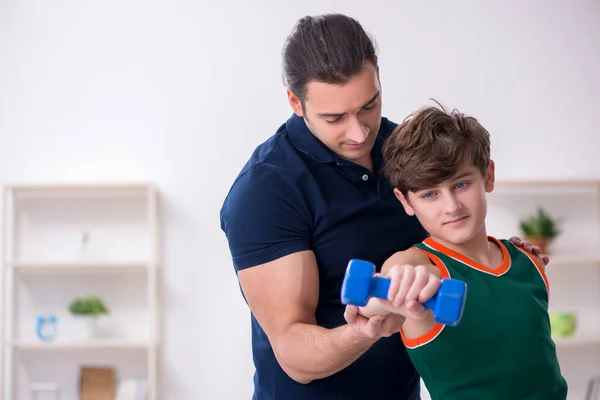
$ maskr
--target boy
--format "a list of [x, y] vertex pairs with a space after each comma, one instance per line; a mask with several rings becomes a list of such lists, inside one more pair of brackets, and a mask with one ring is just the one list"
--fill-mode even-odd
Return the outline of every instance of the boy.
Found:
[[[391, 278], [388, 300], [371, 299], [360, 311], [365, 316], [396, 313], [406, 316], [400, 334], [412, 361], [434, 400], [495, 400], [565, 400], [567, 393], [567, 384], [561, 373], [550, 331], [548, 312], [548, 283], [542, 262], [533, 255], [515, 246], [507, 240], [500, 240], [487, 235], [485, 221], [487, 208], [486, 193], [494, 189], [494, 164], [490, 157], [489, 133], [475, 119], [456, 112], [449, 113], [434, 107], [425, 107], [410, 116], [390, 135], [383, 148], [385, 172], [406, 212], [417, 217], [430, 236], [422, 242], [405, 251], [396, 253], [384, 263], [381, 273]], [[463, 317], [458, 327], [448, 327], [434, 322], [432, 312], [424, 308], [423, 303], [435, 294], [440, 285], [440, 279], [448, 276], [467, 283], [467, 297]]]

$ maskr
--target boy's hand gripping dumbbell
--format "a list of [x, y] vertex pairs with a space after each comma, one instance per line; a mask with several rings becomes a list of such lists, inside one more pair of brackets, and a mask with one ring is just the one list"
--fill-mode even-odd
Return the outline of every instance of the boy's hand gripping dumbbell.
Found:
[[[341, 297], [342, 304], [364, 307], [371, 297], [387, 299], [391, 280], [385, 277], [375, 276], [375, 265], [368, 261], [352, 259], [348, 264], [342, 286]], [[446, 278], [441, 280], [441, 285], [436, 295], [422, 304], [427, 308], [432, 310], [436, 322], [451, 326], [457, 326], [462, 318], [466, 297], [466, 284], [459, 280]]]

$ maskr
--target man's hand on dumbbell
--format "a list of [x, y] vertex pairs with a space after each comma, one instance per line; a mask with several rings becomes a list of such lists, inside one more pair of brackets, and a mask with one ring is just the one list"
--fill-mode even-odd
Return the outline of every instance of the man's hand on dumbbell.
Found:
[[[374, 309], [380, 313], [382, 309], [413, 319], [422, 319], [431, 313], [427, 309], [423, 304], [435, 295], [440, 288], [441, 280], [432, 270], [425, 266], [402, 265], [391, 267], [385, 276], [390, 279], [390, 284], [387, 300], [377, 299], [370, 299], [369, 303], [373, 303], [371, 311], [368, 303], [365, 308], [365, 312], [370, 312]], [[375, 300], [379, 302], [373, 302]]]
[[431, 314], [419, 301], [425, 302], [435, 295], [440, 286], [440, 279], [423, 266], [402, 265], [393, 267], [385, 274], [373, 274], [373, 277], [384, 277], [389, 280], [390, 284], [386, 299], [370, 297], [365, 306], [358, 307], [354, 306], [348, 306], [345, 315], [347, 322], [358, 332], [369, 338], [387, 337], [399, 331], [403, 325], [406, 318], [415, 319], [422, 319]]
[[375, 314], [367, 316], [361, 314], [358, 306], [352, 305], [347, 305], [345, 310], [344, 317], [350, 327], [352, 327], [356, 333], [363, 337], [375, 340], [395, 334], [401, 329], [406, 318], [396, 313], [390, 313], [386, 311], [387, 315], [379, 315]]
[[[395, 312], [390, 311], [390, 306], [386, 304], [384, 306], [383, 302], [389, 303], [385, 300], [373, 297], [368, 300], [367, 305], [359, 308], [359, 314], [364, 316], [368, 318], [375, 316], [386, 316]], [[382, 275], [374, 275], [377, 276], [384, 276]]]

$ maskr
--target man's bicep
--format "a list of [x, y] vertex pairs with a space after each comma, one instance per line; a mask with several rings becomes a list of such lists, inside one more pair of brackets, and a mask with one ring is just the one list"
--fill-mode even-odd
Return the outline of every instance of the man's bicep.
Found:
[[250, 171], [239, 179], [232, 188], [221, 210], [221, 226], [227, 237], [233, 262], [237, 271], [250, 267], [267, 263], [290, 254], [311, 249], [311, 219], [300, 190], [292, 186], [279, 174], [264, 168]]
[[267, 263], [242, 270], [238, 274], [239, 282], [247, 302], [254, 315], [274, 346], [277, 347], [278, 340], [292, 324], [297, 323], [315, 324], [315, 311], [317, 306], [319, 293], [319, 280], [316, 260], [313, 251], [304, 251], [291, 254]]
[[313, 323], [318, 296], [319, 286], [316, 260], [311, 248], [311, 239], [310, 216], [306, 210], [301, 191], [296, 187], [291, 186], [287, 180], [276, 172], [265, 168], [254, 168], [238, 179], [229, 194], [221, 211], [221, 225], [227, 237], [233, 261], [244, 296], [254, 315], [271, 340], [273, 344], [290, 325], [296, 322]]

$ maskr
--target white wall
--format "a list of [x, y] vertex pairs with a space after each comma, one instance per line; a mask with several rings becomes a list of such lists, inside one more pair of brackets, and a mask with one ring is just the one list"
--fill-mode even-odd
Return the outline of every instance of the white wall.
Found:
[[0, 3], [0, 182], [57, 182], [154, 180], [164, 194], [166, 276], [164, 291], [166, 308], [162, 373], [164, 384], [163, 399], [248, 399], [253, 385], [248, 312], [238, 290], [224, 235], [220, 232], [218, 210], [230, 184], [255, 145], [267, 138], [290, 113], [280, 78], [280, 53], [284, 38], [297, 18], [305, 14], [339, 11], [358, 17], [379, 42], [386, 115], [397, 121], [432, 97], [480, 118], [493, 134], [493, 153], [500, 178], [561, 177], [600, 177], [597, 155], [600, 144], [595, 118], [600, 90], [600, 5], [593, 1], [524, 1], [510, 5], [505, 2], [456, 1], [434, 2], [332, 1], [279, 2], [274, 0], [202, 2], [106, 2], [9, 0]]

